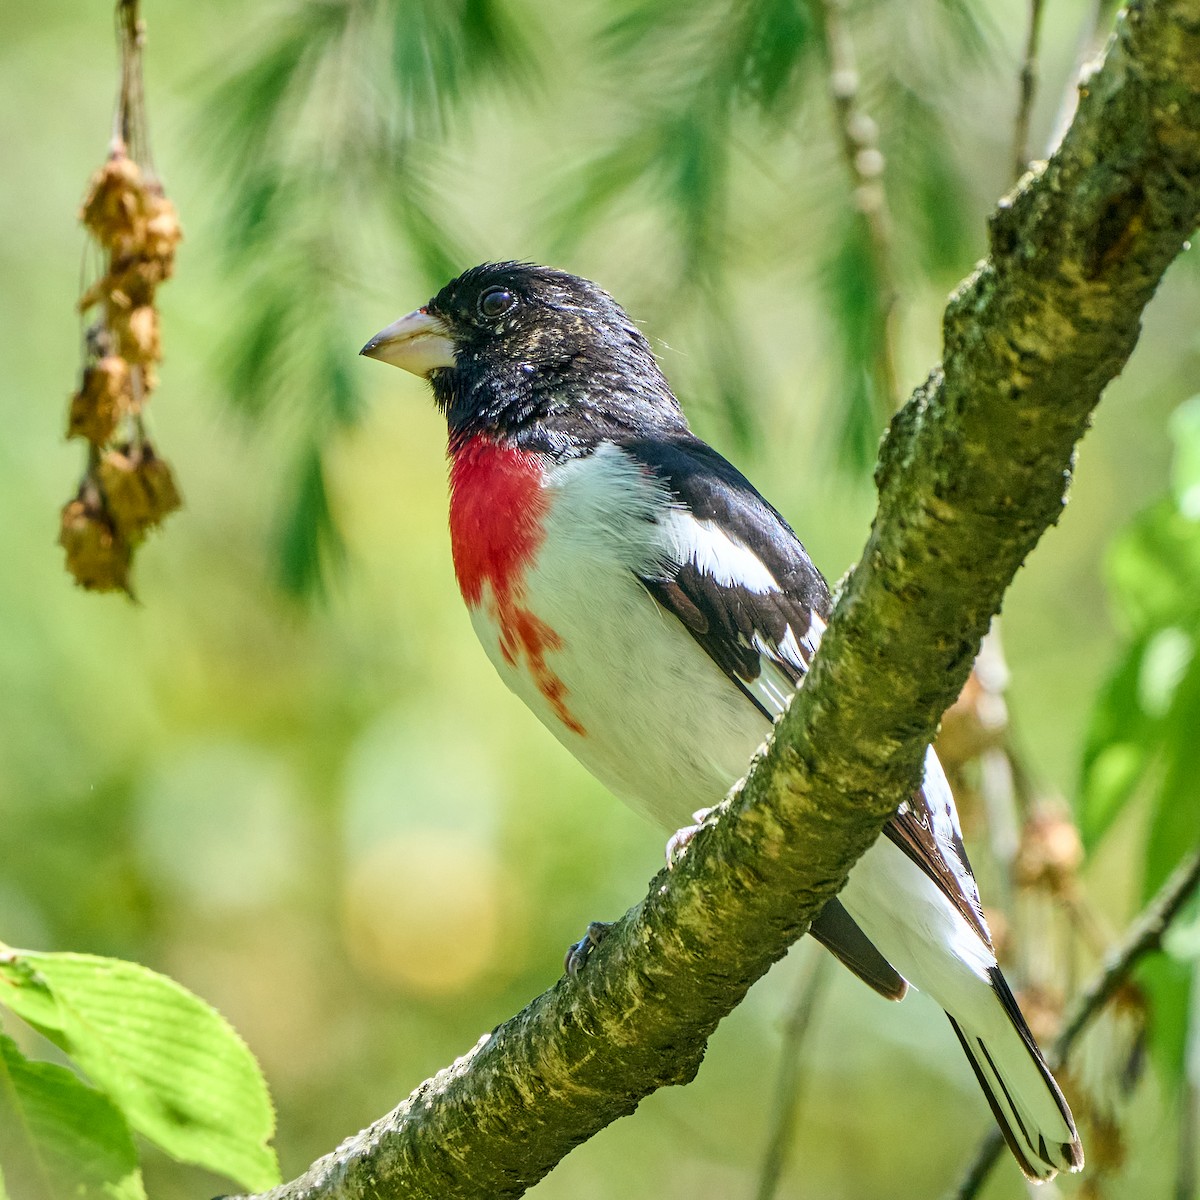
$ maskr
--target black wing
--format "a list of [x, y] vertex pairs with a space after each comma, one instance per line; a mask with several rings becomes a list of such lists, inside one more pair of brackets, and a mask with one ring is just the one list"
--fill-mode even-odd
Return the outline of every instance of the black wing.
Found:
[[[802, 679], [819, 642], [830, 607], [829, 588], [786, 521], [733, 466], [710, 447], [686, 432], [663, 437], [625, 442], [622, 447], [665, 482], [674, 499], [696, 521], [709, 523], [757, 557], [777, 587], [746, 587], [714, 575], [699, 558], [664, 562], [657, 573], [640, 576], [642, 583], [663, 608], [675, 615], [704, 649], [769, 720], [777, 717]], [[927, 772], [925, 783], [885, 826], [885, 834], [929, 876], [986, 944], [992, 945], [961, 837], [949, 787], [938, 765]], [[829, 948], [877, 990], [890, 992], [856, 966], [848, 943], [846, 956], [828, 941]], [[828, 922], [836, 939], [841, 917]]]
[[805, 673], [820, 636], [830, 603], [828, 586], [787, 522], [730, 463], [707, 445], [686, 432], [623, 443], [622, 448], [666, 483], [682, 514], [699, 523], [694, 531], [697, 538], [718, 533], [762, 565], [751, 586], [713, 574], [713, 562], [701, 554], [689, 555], [686, 543], [660, 564], [662, 570], [640, 576], [641, 582], [660, 604], [679, 619], [708, 654], [770, 720], [781, 712]]

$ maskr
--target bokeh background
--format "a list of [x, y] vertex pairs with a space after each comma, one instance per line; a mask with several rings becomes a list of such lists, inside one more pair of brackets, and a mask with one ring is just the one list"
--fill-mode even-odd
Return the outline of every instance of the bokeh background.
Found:
[[[445, 517], [444, 428], [420, 381], [354, 356], [372, 332], [425, 300], [450, 273], [489, 257], [546, 260], [603, 282], [644, 326], [699, 431], [736, 460], [793, 523], [831, 580], [853, 563], [874, 508], [866, 457], [880, 426], [866, 373], [872, 288], [815, 34], [802, 5], [317, 3], [147, 2], [147, 111], [156, 164], [185, 224], [175, 278], [161, 290], [164, 360], [149, 422], [187, 501], [138, 555], [135, 603], [74, 588], [55, 542], [59, 509], [75, 490], [83, 450], [62, 436], [81, 356], [77, 299], [86, 250], [76, 205], [106, 151], [117, 72], [109, 4], [45, 0], [0, 7], [0, 406], [0, 938], [11, 944], [124, 956], [169, 973], [216, 1005], [249, 1041], [274, 1089], [285, 1178], [381, 1113], [557, 978], [563, 949], [589, 921], [623, 913], [661, 863], [663, 837], [612, 801], [502, 688], [476, 645], [452, 578]], [[944, 296], [985, 250], [985, 213], [1011, 182], [1012, 123], [1028, 13], [1018, 2], [858, 4], [847, 16], [890, 173], [900, 384], [906, 393], [936, 360]], [[1073, 797], [1092, 699], [1117, 654], [1103, 566], [1111, 538], [1164, 490], [1170, 458], [1167, 414], [1200, 387], [1200, 272], [1187, 254], [1170, 271], [1127, 372], [1112, 386], [1081, 452], [1070, 504], [1015, 582], [1003, 614], [1016, 732], [1046, 791]], [[941, 1014], [921, 996], [891, 1008], [841, 971], [832, 977], [804, 1049], [804, 1085], [783, 1197], [936, 1196], [953, 1182], [990, 1118]], [[782, 1025], [814, 948], [802, 942], [719, 1030], [696, 1084], [662, 1092], [574, 1153], [532, 1193], [540, 1198], [753, 1196], [773, 1110]], [[1051, 138], [1095, 12], [1076, 0], [1046, 5], [1033, 150]], [[1145, 1197], [1170, 1194], [1177, 1132], [1151, 1076], [1135, 1092], [1126, 1183]], [[1137, 810], [1104, 843], [1085, 876], [1101, 919], [1120, 929], [1137, 905]], [[711, 81], [745, 8], [804, 50], [721, 92]], [[224, 1184], [147, 1152], [148, 1192], [165, 1200], [214, 1194]], [[1016, 1169], [1004, 1163], [986, 1195], [1021, 1195]]]

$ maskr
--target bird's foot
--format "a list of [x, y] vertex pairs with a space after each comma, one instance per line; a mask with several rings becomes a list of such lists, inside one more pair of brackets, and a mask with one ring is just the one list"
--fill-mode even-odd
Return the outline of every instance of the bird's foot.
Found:
[[575, 979], [586, 963], [592, 952], [604, 939], [612, 928], [612, 923], [604, 922], [591, 922], [588, 926], [585, 936], [579, 941], [569, 947], [564, 960], [564, 968], [568, 978]]
[[692, 840], [699, 831], [708, 817], [715, 811], [718, 806], [713, 806], [696, 811], [692, 815], [694, 824], [683, 827], [674, 833], [667, 842], [665, 850], [666, 862], [668, 869], [672, 869], [677, 865]]

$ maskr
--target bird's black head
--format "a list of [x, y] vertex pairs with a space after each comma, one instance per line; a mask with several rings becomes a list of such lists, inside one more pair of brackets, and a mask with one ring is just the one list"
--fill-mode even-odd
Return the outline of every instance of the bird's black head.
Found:
[[507, 436], [538, 435], [592, 441], [616, 431], [685, 426], [684, 419], [644, 336], [614, 299], [590, 281], [554, 269], [507, 261], [473, 267], [446, 285], [427, 305], [378, 333], [361, 352], [427, 377], [454, 437], [482, 432]]

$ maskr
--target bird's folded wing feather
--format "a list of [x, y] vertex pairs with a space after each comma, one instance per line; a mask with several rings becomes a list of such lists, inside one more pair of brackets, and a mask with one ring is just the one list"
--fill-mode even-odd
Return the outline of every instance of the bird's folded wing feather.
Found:
[[[663, 481], [676, 505], [663, 520], [663, 561], [638, 576], [647, 590], [663, 608], [677, 617], [714, 661], [769, 721], [778, 716], [802, 679], [816, 651], [831, 602], [827, 586], [791, 528], [740, 473], [710, 447], [685, 433], [672, 438], [630, 442], [622, 448]], [[929, 754], [924, 785], [905, 802], [885, 827], [885, 834], [933, 881], [990, 949], [991, 942], [963, 843], [949, 786], [933, 753]]]

